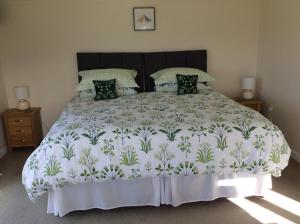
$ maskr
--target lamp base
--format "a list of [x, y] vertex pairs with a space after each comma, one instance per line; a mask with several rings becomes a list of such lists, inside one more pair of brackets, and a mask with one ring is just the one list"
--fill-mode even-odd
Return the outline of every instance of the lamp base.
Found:
[[242, 98], [245, 99], [250, 100], [254, 98], [255, 96], [255, 94], [253, 90], [244, 90], [242, 93]]
[[17, 106], [18, 110], [23, 111], [30, 109], [30, 102], [29, 101], [24, 99], [25, 100], [19, 100], [17, 104]]

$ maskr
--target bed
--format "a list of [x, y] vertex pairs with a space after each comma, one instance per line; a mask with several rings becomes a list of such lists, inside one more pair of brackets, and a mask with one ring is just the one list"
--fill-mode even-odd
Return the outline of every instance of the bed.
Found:
[[265, 191], [272, 187], [271, 176], [280, 176], [281, 172], [288, 164], [291, 151], [281, 131], [259, 113], [241, 105], [213, 90], [201, 90], [198, 94], [178, 96], [172, 93], [163, 93], [153, 92], [154, 84], [149, 75], [158, 70], [170, 67], [194, 67], [206, 71], [207, 57], [205, 50], [190, 51], [142, 53], [77, 53], [78, 71], [102, 68], [123, 68], [134, 69], [138, 71], [136, 82], [140, 85], [139, 94], [121, 97], [108, 101], [95, 101], [90, 98], [75, 97], [65, 107], [60, 118], [55, 123], [41, 144], [31, 155], [24, 166], [22, 180], [30, 199], [34, 200], [43, 194], [48, 193], [48, 212], [62, 217], [71, 211], [95, 208], [106, 209], [128, 206], [158, 206], [165, 204], [177, 206], [183, 203], [212, 200], [222, 197], [234, 197], [263, 196]]

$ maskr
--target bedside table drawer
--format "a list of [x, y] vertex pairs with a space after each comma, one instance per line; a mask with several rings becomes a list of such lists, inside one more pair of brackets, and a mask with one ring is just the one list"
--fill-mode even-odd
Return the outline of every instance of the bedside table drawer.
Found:
[[32, 145], [34, 144], [33, 139], [33, 137], [31, 136], [27, 136], [23, 137], [12, 137], [12, 145], [16, 146], [20, 145], [24, 146], [22, 145]]
[[32, 122], [31, 118], [29, 117], [15, 117], [13, 118], [8, 118], [8, 125], [11, 127], [28, 126], [31, 126]]
[[32, 136], [32, 128], [30, 127], [11, 127], [9, 130], [9, 134], [12, 136]]
[[41, 109], [40, 107], [33, 107], [25, 111], [21, 111], [17, 109], [8, 109], [3, 113], [4, 129], [6, 136], [7, 148], [12, 151], [14, 148], [31, 147], [37, 147], [41, 143], [43, 136], [41, 117], [40, 113]]

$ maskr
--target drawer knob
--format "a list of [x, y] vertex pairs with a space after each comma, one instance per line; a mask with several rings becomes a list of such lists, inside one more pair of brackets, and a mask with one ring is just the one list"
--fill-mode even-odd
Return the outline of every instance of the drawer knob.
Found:
[[20, 123], [24, 121], [21, 119], [17, 120], [14, 121], [18, 123]]
[[23, 133], [25, 131], [23, 130], [16, 130], [17, 133]]
[[20, 141], [20, 142], [25, 143], [27, 141], [23, 139], [21, 140]]

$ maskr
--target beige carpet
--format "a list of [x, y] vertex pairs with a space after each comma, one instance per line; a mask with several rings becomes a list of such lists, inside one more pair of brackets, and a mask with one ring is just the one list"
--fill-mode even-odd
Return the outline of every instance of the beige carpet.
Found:
[[[121, 208], [107, 211], [97, 210], [73, 212], [61, 218], [46, 213], [47, 200], [46, 196], [43, 197], [34, 204], [28, 199], [21, 181], [21, 173], [24, 162], [31, 152], [30, 150], [18, 150], [10, 153], [0, 160], [0, 171], [3, 175], [0, 179], [0, 224], [51, 224], [56, 223], [63, 224], [68, 223], [72, 224], [83, 223], [93, 224], [110, 223], [128, 223], [132, 224], [137, 223], [152, 223], [150, 224], [169, 223], [175, 224], [178, 223], [199, 223], [203, 224], [208, 223], [228, 223], [232, 224], [237, 223], [241, 224], [252, 223], [261, 223], [238, 206], [234, 204], [226, 199], [221, 199], [210, 202], [203, 202], [187, 204], [177, 207], [163, 206], [158, 208], [152, 207], [143, 207]], [[281, 194], [300, 202], [300, 165], [294, 161], [290, 161], [290, 165], [283, 173], [282, 177], [278, 178], [273, 178], [273, 190]], [[249, 198], [249, 200], [289, 220], [294, 223], [300, 223], [300, 214], [294, 214], [266, 201], [261, 198]], [[297, 204], [293, 208], [297, 208]]]

